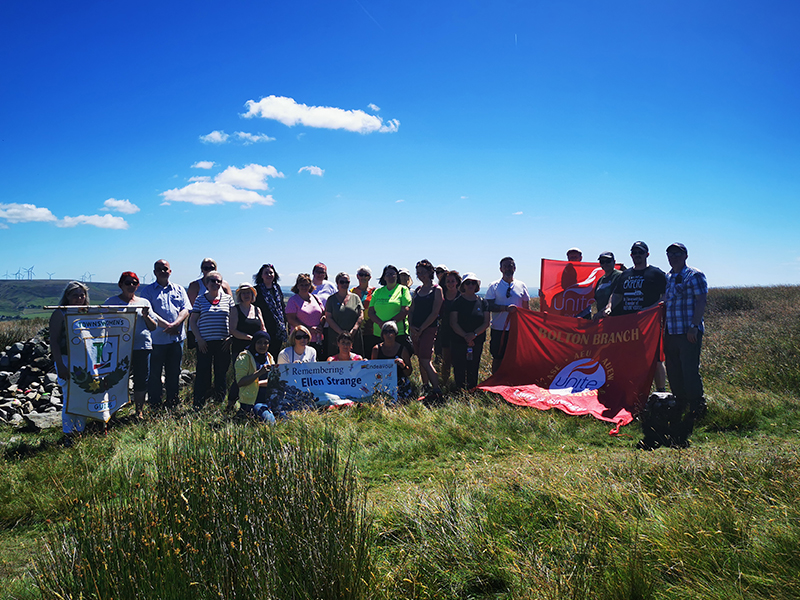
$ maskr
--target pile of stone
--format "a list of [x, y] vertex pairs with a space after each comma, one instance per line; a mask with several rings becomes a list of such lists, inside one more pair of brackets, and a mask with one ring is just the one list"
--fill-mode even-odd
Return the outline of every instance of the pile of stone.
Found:
[[0, 422], [22, 425], [27, 424], [39, 429], [60, 426], [62, 401], [60, 389], [57, 384], [57, 377], [47, 341], [47, 329], [42, 329], [30, 340], [13, 344], [0, 351]]
[[[0, 422], [20, 426], [27, 426], [37, 430], [61, 426], [62, 393], [57, 383], [57, 374], [50, 352], [48, 341], [48, 328], [43, 328], [30, 340], [13, 344], [0, 351]], [[180, 387], [193, 385], [194, 372], [183, 370], [180, 377]]]

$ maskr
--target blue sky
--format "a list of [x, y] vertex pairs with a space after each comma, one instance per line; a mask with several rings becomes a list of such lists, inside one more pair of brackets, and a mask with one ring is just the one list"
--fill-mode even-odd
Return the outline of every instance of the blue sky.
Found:
[[478, 275], [487, 283], [499, 276], [498, 259], [515, 256], [519, 278], [537, 288], [541, 257], [563, 259], [567, 247], [579, 246], [588, 260], [609, 249], [628, 264], [630, 243], [642, 239], [651, 247], [651, 263], [668, 269], [664, 248], [677, 239], [689, 247], [689, 263], [705, 271], [712, 286], [796, 283], [800, 277], [800, 46], [795, 42], [800, 5], [784, 2], [475, 1], [404, 3], [369, 0], [329, 0], [322, 2], [22, 2], [14, 0], [0, 4], [0, 51], [5, 60], [0, 105], [0, 241], [0, 276], [34, 265], [36, 277], [75, 278], [91, 272], [95, 281], [115, 281], [123, 269], [151, 275], [156, 258], [171, 260], [175, 280], [185, 284], [198, 275], [201, 258], [211, 255], [232, 285], [249, 278], [262, 262], [275, 263], [284, 284], [322, 259], [332, 274], [367, 264], [376, 272], [386, 263], [412, 268], [421, 257]]

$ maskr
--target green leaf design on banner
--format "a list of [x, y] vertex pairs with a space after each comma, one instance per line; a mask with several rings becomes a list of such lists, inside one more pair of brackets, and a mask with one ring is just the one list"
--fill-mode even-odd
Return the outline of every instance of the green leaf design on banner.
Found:
[[95, 377], [83, 368], [78, 366], [74, 367], [72, 375], [72, 379], [81, 389], [90, 394], [108, 391], [116, 385], [127, 375], [129, 368], [129, 359], [126, 355], [119, 363], [116, 369], [104, 377]]

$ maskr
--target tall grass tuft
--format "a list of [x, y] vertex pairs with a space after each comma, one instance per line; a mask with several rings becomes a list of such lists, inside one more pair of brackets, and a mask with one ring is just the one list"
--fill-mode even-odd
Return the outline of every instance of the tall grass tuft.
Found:
[[714, 289], [709, 291], [703, 354], [704, 373], [710, 378], [749, 389], [800, 394], [800, 285], [750, 288]]
[[215, 431], [193, 426], [183, 433], [164, 440], [156, 448], [153, 473], [137, 492], [120, 497], [104, 492], [94, 493], [37, 562], [37, 582], [44, 597], [87, 598], [281, 598], [366, 599], [372, 583], [369, 522], [364, 509], [365, 494], [358, 486], [350, 459], [341, 457], [338, 443], [330, 436], [316, 442], [307, 437], [294, 444], [281, 443], [267, 428], [230, 427]]
[[47, 319], [35, 318], [33, 319], [18, 319], [0, 322], [0, 350], [4, 350], [8, 346], [18, 342], [23, 342], [28, 340], [35, 336], [39, 330], [47, 324]]

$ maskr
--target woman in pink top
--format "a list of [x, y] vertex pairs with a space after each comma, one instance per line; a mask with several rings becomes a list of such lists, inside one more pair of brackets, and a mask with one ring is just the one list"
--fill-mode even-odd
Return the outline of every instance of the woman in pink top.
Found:
[[316, 350], [318, 356], [322, 358], [324, 349], [322, 342], [323, 338], [323, 328], [324, 308], [320, 300], [311, 293], [313, 285], [309, 274], [298, 274], [295, 285], [290, 289], [295, 295], [290, 298], [286, 306], [286, 316], [291, 329], [301, 325], [305, 326], [311, 333], [311, 341], [310, 346]]
[[327, 360], [328, 362], [337, 361], [358, 361], [363, 360], [363, 357], [352, 352], [353, 342], [352, 335], [348, 332], [344, 331], [338, 335], [337, 342], [339, 350], [337, 354], [330, 356]]

